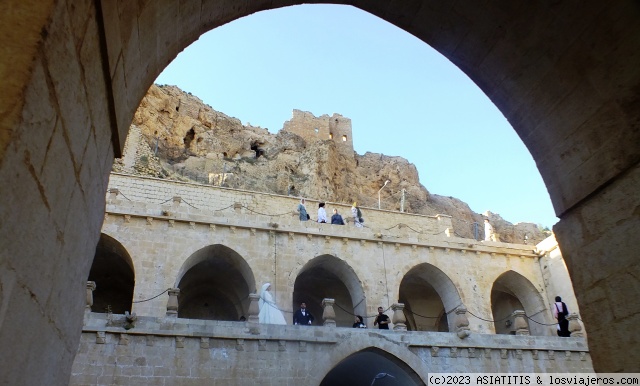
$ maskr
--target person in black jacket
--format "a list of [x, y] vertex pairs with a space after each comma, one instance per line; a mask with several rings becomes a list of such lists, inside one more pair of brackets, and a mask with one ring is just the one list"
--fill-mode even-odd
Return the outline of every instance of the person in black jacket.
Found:
[[340, 225], [344, 225], [344, 222], [342, 216], [339, 214], [337, 209], [333, 209], [333, 214], [331, 218], [331, 224]]
[[390, 321], [389, 317], [385, 314], [382, 312], [384, 311], [382, 307], [378, 307], [378, 311], [379, 313], [376, 317], [374, 321], [374, 326], [378, 325], [379, 330], [380, 329], [389, 329], [389, 325]]
[[313, 323], [314, 319], [313, 315], [310, 314], [306, 308], [306, 303], [302, 302], [300, 306], [300, 309], [295, 312], [293, 318], [293, 324], [296, 325], [310, 325]]
[[562, 301], [560, 296], [556, 296], [554, 306], [554, 316], [558, 322], [557, 335], [561, 337], [570, 337], [571, 334], [569, 330], [569, 322], [566, 318], [569, 313], [568, 309], [565, 303]]

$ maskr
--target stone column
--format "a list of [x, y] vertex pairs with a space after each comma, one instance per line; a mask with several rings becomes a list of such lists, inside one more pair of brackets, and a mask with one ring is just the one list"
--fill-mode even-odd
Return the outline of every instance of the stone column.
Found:
[[91, 312], [91, 308], [93, 305], [93, 292], [96, 288], [96, 283], [93, 281], [87, 281], [86, 284], [86, 301], [85, 312]]
[[455, 311], [455, 315], [454, 324], [458, 337], [461, 339], [467, 338], [470, 334], [469, 321], [466, 314], [467, 312], [466, 306], [462, 305], [457, 307]]
[[335, 299], [325, 298], [322, 302], [323, 312], [322, 316], [323, 320], [323, 326], [334, 327], [336, 326], [335, 317], [335, 312], [333, 306]]
[[579, 319], [579, 315], [576, 313], [570, 313], [566, 318], [569, 322], [569, 326], [568, 328], [571, 334], [571, 337], [584, 337], [584, 331], [582, 323]]
[[395, 331], [407, 331], [406, 324], [406, 318], [404, 314], [404, 303], [396, 303], [391, 306], [393, 311], [392, 322], [394, 324], [393, 329]]
[[515, 335], [530, 335], [528, 324], [526, 320], [526, 316], [525, 311], [521, 310], [517, 310], [513, 312], [514, 320]]
[[259, 321], [259, 300], [260, 296], [259, 295], [255, 293], [250, 293], [249, 296], [250, 302], [248, 312], [248, 316], [247, 321], [253, 323], [258, 323]]
[[169, 298], [167, 303], [167, 307], [166, 316], [171, 317], [177, 317], [178, 313], [178, 296], [180, 292], [180, 288], [172, 288], [168, 290], [168, 292]]

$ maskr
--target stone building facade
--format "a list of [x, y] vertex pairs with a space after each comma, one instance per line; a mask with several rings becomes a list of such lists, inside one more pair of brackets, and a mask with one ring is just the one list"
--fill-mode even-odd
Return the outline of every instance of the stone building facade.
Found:
[[[71, 384], [209, 384], [214, 379], [216, 385], [273, 384], [329, 385], [332, 379], [349, 377], [346, 365], [364, 368], [359, 382], [370, 376], [371, 368], [386, 369], [406, 378], [407, 384], [425, 385], [427, 372], [539, 372], [592, 371], [584, 330], [576, 319], [572, 325], [575, 338], [557, 338], [551, 307], [556, 290], [563, 290], [571, 311], [578, 312], [572, 290], [561, 285], [567, 275], [551, 239], [543, 249], [528, 245], [478, 241], [456, 237], [449, 216], [423, 216], [364, 208], [367, 228], [300, 222], [296, 212], [297, 198], [113, 173], [110, 180], [105, 219], [89, 279], [87, 310], [80, 348], [74, 364]], [[272, 283], [272, 294], [290, 326], [256, 325], [257, 290], [266, 282]], [[312, 327], [291, 326], [293, 312], [303, 300], [317, 320]], [[391, 331], [374, 330], [373, 320], [380, 305], [393, 320]], [[368, 330], [351, 329], [355, 314], [364, 316]], [[327, 206], [346, 215], [348, 207], [327, 202]], [[128, 320], [124, 312], [137, 314]]]

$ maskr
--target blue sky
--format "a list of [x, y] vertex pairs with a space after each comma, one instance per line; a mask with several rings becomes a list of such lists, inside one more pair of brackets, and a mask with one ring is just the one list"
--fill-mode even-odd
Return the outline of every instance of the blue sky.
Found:
[[557, 222], [546, 188], [531, 156], [504, 116], [472, 81], [449, 61], [425, 43], [387, 22], [353, 7], [333, 5], [303, 5], [261, 12], [235, 21], [210, 31], [182, 52], [157, 79], [156, 83], [175, 85], [197, 96], [217, 110], [253, 125], [265, 127], [275, 134], [290, 117], [293, 109], [309, 111], [316, 115], [339, 113], [352, 119], [354, 148], [360, 155], [368, 151], [404, 157], [417, 166], [422, 184], [432, 193], [456, 197], [467, 202], [475, 212], [493, 211], [512, 223], [526, 221], [551, 226]]

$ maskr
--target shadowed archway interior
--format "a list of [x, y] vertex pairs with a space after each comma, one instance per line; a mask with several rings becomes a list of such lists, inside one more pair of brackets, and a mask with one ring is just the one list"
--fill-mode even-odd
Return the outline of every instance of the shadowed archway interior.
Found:
[[315, 325], [322, 324], [322, 299], [327, 298], [335, 299], [334, 309], [336, 316], [335, 322], [338, 327], [351, 327], [354, 322], [354, 314], [365, 316], [366, 308], [366, 299], [360, 282], [352, 268], [345, 262], [332, 255], [322, 255], [313, 259], [306, 264], [297, 276], [294, 284], [293, 303], [293, 310], [297, 310], [301, 302], [305, 302], [310, 313], [315, 316]]
[[97, 247], [89, 275], [88, 280], [96, 282], [96, 287], [93, 293], [93, 305], [90, 309], [94, 312], [111, 312], [117, 314], [124, 314], [125, 310], [131, 312], [133, 294], [135, 283], [135, 277], [132, 260], [125, 248], [116, 240], [102, 233]]
[[182, 268], [177, 287], [181, 290], [178, 299], [178, 317], [185, 318], [215, 320], [237, 321], [242, 317], [247, 317], [249, 304], [248, 294], [255, 291], [255, 284], [251, 270], [247, 263], [238, 253], [223, 245], [212, 245], [199, 250], [187, 259]]
[[344, 359], [327, 374], [320, 384], [320, 386], [349, 386], [358, 385], [367, 386], [371, 385], [382, 386], [423, 386], [424, 384], [416, 373], [406, 364], [394, 356], [384, 351], [377, 348], [367, 348], [351, 355]]
[[405, 313], [409, 329], [419, 331], [450, 331], [452, 327], [448, 315], [463, 302], [455, 285], [447, 275], [440, 269], [428, 263], [422, 263], [410, 269], [402, 279], [399, 290], [399, 302], [405, 304]]
[[491, 296], [492, 312], [496, 334], [515, 334], [514, 323], [512, 313], [517, 310], [524, 310], [527, 316], [539, 322], [535, 323], [527, 319], [528, 328], [531, 335], [549, 335], [549, 328], [539, 323], [542, 323], [551, 323], [546, 312], [546, 307], [543, 299], [540, 293], [530, 281], [519, 273], [512, 271], [507, 271], [499, 276], [494, 283], [491, 292]]

